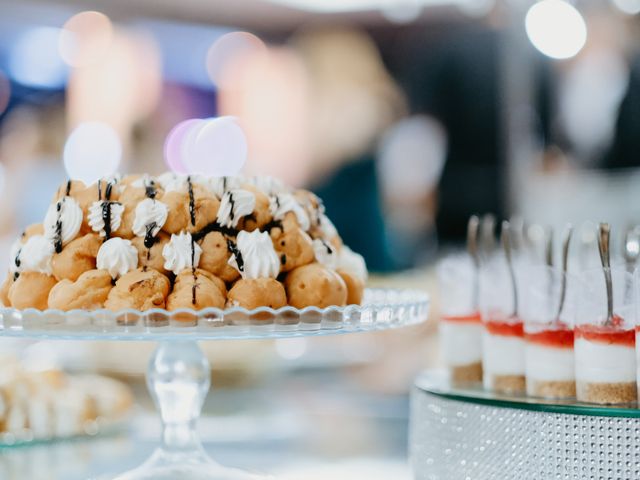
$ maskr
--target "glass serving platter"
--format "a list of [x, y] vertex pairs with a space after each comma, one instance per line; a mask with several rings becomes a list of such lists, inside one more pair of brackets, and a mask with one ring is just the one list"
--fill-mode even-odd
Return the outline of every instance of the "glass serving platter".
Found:
[[419, 375], [415, 382], [416, 388], [423, 390], [433, 395], [452, 400], [462, 401], [478, 405], [553, 413], [577, 415], [584, 415], [610, 417], [627, 417], [640, 418], [640, 410], [637, 404], [625, 404], [601, 405], [579, 402], [574, 399], [552, 399], [522, 395], [511, 395], [501, 394], [484, 389], [481, 384], [472, 384], [461, 386], [451, 384], [449, 377], [445, 371], [433, 370]]
[[429, 297], [418, 290], [366, 289], [363, 304], [338, 307], [296, 309], [288, 306], [280, 309], [260, 308], [251, 311], [242, 308], [165, 311], [158, 309], [142, 312], [130, 310], [115, 312], [104, 310], [93, 311], [19, 310], [8, 308], [0, 309], [0, 336], [24, 337], [46, 339], [102, 340], [124, 341], [129, 340], [158, 341], [158, 346], [150, 361], [146, 376], [148, 388], [159, 410], [163, 426], [161, 445], [141, 467], [116, 476], [115, 480], [169, 479], [238, 480], [271, 478], [221, 466], [207, 456], [196, 433], [195, 427], [210, 385], [210, 366], [196, 342], [205, 340], [266, 339], [376, 331], [418, 324], [428, 318]]

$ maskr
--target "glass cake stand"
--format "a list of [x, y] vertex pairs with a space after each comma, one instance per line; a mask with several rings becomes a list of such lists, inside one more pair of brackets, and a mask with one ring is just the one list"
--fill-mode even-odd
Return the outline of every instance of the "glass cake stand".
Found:
[[144, 312], [129, 310], [114, 312], [103, 310], [90, 312], [78, 310], [69, 312], [29, 310], [0, 309], [0, 336], [48, 339], [110, 340], [118, 341], [137, 340], [158, 341], [158, 346], [149, 363], [146, 375], [147, 385], [160, 413], [163, 429], [161, 444], [148, 460], [138, 468], [117, 476], [114, 480], [171, 479], [242, 480], [271, 478], [221, 466], [207, 456], [196, 432], [196, 425], [205, 398], [210, 386], [210, 366], [196, 342], [204, 340], [267, 339], [352, 333], [382, 330], [417, 324], [427, 319], [429, 301], [426, 293], [410, 290], [367, 289], [362, 306], [354, 305], [321, 309], [310, 307], [301, 310], [289, 307], [274, 310], [266, 307], [249, 311], [243, 308], [165, 311], [157, 309]]
[[452, 386], [445, 371], [428, 371], [417, 378], [412, 394], [410, 448], [415, 480], [447, 480], [457, 478], [473, 480], [509, 480], [562, 478], [568, 480], [637, 480], [640, 469], [640, 411], [635, 404], [601, 406], [568, 400], [550, 400], [525, 396], [505, 396], [484, 390], [481, 385], [463, 387]]

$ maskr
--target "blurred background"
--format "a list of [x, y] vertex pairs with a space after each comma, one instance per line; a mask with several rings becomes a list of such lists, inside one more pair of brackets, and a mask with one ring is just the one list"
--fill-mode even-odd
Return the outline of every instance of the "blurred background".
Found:
[[[470, 214], [488, 212], [551, 226], [606, 219], [619, 228], [640, 221], [640, 43], [640, 0], [247, 0], [99, 0], [1, 1], [0, 8], [0, 232], [0, 269], [7, 271], [9, 243], [25, 226], [41, 221], [54, 189], [68, 177], [106, 163], [123, 172], [159, 173], [167, 169], [163, 147], [172, 128], [185, 119], [229, 115], [237, 117], [249, 140], [246, 173], [273, 175], [318, 193], [346, 243], [366, 257], [374, 285], [410, 286], [432, 291], [432, 264], [446, 250], [461, 245]], [[280, 473], [283, 478], [410, 478], [406, 460], [408, 394], [414, 374], [437, 361], [434, 322], [407, 331], [331, 339], [225, 343], [205, 346], [214, 368], [214, 391], [209, 397], [204, 432], [213, 454], [225, 462]], [[73, 371], [107, 372], [126, 379], [134, 388], [141, 407], [129, 432], [91, 442], [0, 451], [0, 478], [86, 478], [135, 465], [154, 447], [154, 414], [141, 377], [152, 346], [74, 343], [47, 347], [53, 361]], [[55, 459], [62, 473], [37, 472], [38, 458]], [[25, 356], [25, 345], [3, 340], [0, 347]]]

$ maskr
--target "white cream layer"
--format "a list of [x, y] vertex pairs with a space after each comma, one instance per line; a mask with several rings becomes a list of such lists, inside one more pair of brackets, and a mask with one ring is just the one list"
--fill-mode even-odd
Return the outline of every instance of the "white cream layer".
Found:
[[490, 334], [485, 330], [482, 335], [482, 348], [483, 370], [487, 379], [491, 375], [525, 375], [525, 340], [521, 337], [497, 335]]
[[563, 348], [551, 347], [528, 342], [525, 349], [526, 373], [526, 379], [541, 381], [573, 381], [575, 376], [574, 352], [572, 348]]
[[440, 322], [440, 344], [442, 353], [442, 357], [445, 365], [454, 367], [459, 366], [464, 366], [482, 361], [482, 337], [483, 327], [481, 323], [459, 322], [452, 322], [444, 320]]
[[592, 383], [605, 383], [632, 382], [636, 380], [636, 356], [634, 347], [617, 345], [610, 345], [589, 341], [582, 338], [576, 338], [574, 347], [575, 351], [576, 381]]

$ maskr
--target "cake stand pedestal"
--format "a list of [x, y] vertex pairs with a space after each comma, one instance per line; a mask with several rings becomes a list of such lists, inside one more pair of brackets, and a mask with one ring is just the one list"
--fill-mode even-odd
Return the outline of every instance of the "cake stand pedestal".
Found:
[[562, 479], [573, 480], [597, 479], [616, 480], [636, 480], [640, 471], [640, 411], [634, 406], [599, 406], [568, 401], [553, 401], [528, 397], [506, 397], [483, 391], [480, 386], [463, 389], [451, 387], [444, 372], [427, 372], [417, 379], [412, 395], [411, 431], [410, 448], [415, 480], [449, 480], [453, 479], [486, 480]]
[[114, 480], [154, 480], [169, 479], [192, 480], [236, 480], [265, 479], [269, 477], [220, 466], [206, 454], [196, 432], [196, 423], [200, 416], [202, 406], [210, 386], [210, 366], [196, 341], [240, 339], [267, 339], [374, 331], [400, 327], [419, 323], [427, 319], [429, 300], [424, 293], [412, 291], [373, 289], [366, 291], [363, 306], [332, 307], [321, 309], [311, 307], [300, 310], [288, 307], [276, 310], [264, 308], [249, 311], [239, 308], [230, 309], [178, 310], [170, 312], [163, 310], [110, 312], [105, 310], [93, 312], [77, 311], [72, 312], [0, 309], [0, 336], [25, 337], [47, 339], [105, 340], [146, 340], [159, 342], [147, 368], [147, 385], [159, 411], [163, 427], [161, 444], [146, 462], [137, 468], [116, 476]]

